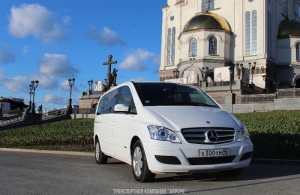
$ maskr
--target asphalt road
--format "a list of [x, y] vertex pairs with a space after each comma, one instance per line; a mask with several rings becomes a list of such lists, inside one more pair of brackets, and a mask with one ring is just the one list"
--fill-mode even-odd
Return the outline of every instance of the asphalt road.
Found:
[[134, 180], [131, 170], [131, 166], [113, 159], [109, 159], [109, 163], [105, 165], [100, 165], [96, 164], [92, 155], [49, 154], [14, 151], [6, 151], [0, 150], [0, 194], [6, 195], [13, 194], [53, 194], [57, 195], [66, 194], [128, 194], [173, 194], [177, 193], [215, 195], [224, 194], [237, 195], [253, 194], [276, 195], [300, 195], [300, 165], [252, 164], [237, 178], [226, 178], [217, 173], [212, 173], [192, 175], [181, 175], [171, 174], [157, 175], [155, 180], [150, 183], [139, 183]]

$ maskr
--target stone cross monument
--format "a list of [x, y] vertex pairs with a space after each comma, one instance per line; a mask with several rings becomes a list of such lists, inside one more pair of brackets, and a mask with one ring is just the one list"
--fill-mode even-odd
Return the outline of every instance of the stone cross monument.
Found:
[[116, 75], [117, 70], [115, 68], [112, 74], [111, 71], [111, 65], [113, 64], [117, 64], [117, 61], [112, 61], [113, 56], [111, 55], [108, 56], [108, 61], [103, 63], [103, 65], [108, 65], [108, 69], [106, 81], [103, 91], [104, 92], [108, 91], [112, 85], [116, 86], [116, 79], [117, 73]]

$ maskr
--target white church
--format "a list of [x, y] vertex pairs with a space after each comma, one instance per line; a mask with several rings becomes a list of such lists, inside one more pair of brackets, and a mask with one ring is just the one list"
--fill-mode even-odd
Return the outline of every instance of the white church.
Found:
[[161, 64], [159, 72], [160, 81], [173, 81], [192, 84], [203, 83], [209, 84], [221, 82], [242, 81], [246, 83], [250, 83], [260, 88], [273, 92], [280, 88], [300, 88], [300, 25], [299, 12], [300, 0], [167, 0], [167, 4], [162, 9], [162, 32], [161, 55]]

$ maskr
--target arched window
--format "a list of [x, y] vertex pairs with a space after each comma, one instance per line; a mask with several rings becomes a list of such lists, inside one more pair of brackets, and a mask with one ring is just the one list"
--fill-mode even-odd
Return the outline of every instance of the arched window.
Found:
[[167, 40], [167, 65], [170, 65], [171, 63], [171, 47], [170, 49], [171, 43], [171, 30], [169, 27], [168, 31]]
[[269, 55], [272, 59], [273, 54], [272, 56], [273, 49], [272, 51], [272, 31], [273, 33], [272, 28], [272, 17], [271, 12], [268, 12], [268, 57]]
[[209, 39], [209, 55], [217, 55], [217, 39], [213, 36], [212, 35]]
[[171, 28], [168, 28], [167, 43], [167, 65], [174, 65], [175, 61], [175, 41], [176, 29], [174, 26], [171, 31]]
[[283, 2], [283, 13], [287, 18], [288, 16], [288, 1], [286, 0], [282, 0]]
[[257, 12], [258, 11], [254, 10], [252, 12], [252, 30], [251, 28], [252, 32], [252, 55], [256, 55], [257, 53]]
[[298, 61], [299, 63], [300, 59], [300, 47], [299, 49], [300, 43], [297, 43], [296, 46], [296, 61]]
[[248, 10], [245, 14], [245, 26], [246, 24], [245, 33], [246, 34], [245, 37], [246, 40], [245, 43], [246, 41], [245, 46], [246, 47], [245, 50], [246, 56], [250, 55], [250, 13]]
[[176, 29], [174, 26], [172, 29], [172, 38], [171, 53], [171, 64], [174, 65], [175, 61], [175, 39]]
[[253, 10], [250, 16], [250, 12], [248, 10], [245, 14], [245, 55], [247, 56], [252, 55], [256, 55], [257, 53], [257, 11], [255, 10]]
[[207, 11], [215, 9], [214, 8], [214, 0], [202, 0], [201, 9], [202, 12], [205, 12], [207, 9]]
[[196, 38], [192, 38], [190, 41], [189, 46], [189, 56], [197, 56], [197, 42]]

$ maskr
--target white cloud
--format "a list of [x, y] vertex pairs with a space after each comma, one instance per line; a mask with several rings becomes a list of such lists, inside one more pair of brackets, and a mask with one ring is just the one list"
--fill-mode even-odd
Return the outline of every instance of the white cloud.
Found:
[[[70, 91], [69, 81], [67, 80], [66, 80], [62, 82], [61, 85], [61, 89], [65, 91]], [[72, 87], [72, 91], [78, 91], [77, 87], [76, 86], [76, 81], [75, 79], [74, 85]]]
[[58, 85], [57, 83], [57, 79], [53, 77], [51, 77], [44, 75], [35, 76], [30, 78], [26, 76], [18, 76], [11, 78], [6, 77], [2, 74], [4, 73], [0, 73], [0, 80], [3, 86], [7, 89], [14, 92], [28, 92], [30, 91], [29, 86], [32, 80], [33, 81], [38, 80], [39, 82], [37, 88], [50, 89], [56, 89]]
[[7, 64], [11, 63], [15, 61], [15, 56], [13, 54], [6, 50], [2, 48], [0, 48], [0, 63], [3, 64]]
[[125, 42], [120, 38], [118, 34], [107, 27], [104, 27], [102, 31], [98, 33], [95, 26], [90, 26], [83, 34], [92, 40], [98, 41], [99, 45], [113, 46], [118, 45], [124, 46], [125, 44]]
[[80, 72], [80, 71], [71, 64], [67, 56], [59, 54], [48, 54], [46, 53], [43, 58], [43, 59], [40, 60], [38, 64], [39, 68], [39, 72], [43, 74], [56, 77], [60, 77], [67, 78], [75, 76], [76, 74]]
[[152, 59], [152, 63], [155, 62], [153, 63], [157, 62], [158, 55], [147, 51], [142, 49], [136, 49], [138, 50], [134, 50], [126, 54], [126, 56], [123, 62], [120, 63], [119, 68], [134, 71], [144, 71], [149, 69], [150, 67], [144, 63], [150, 59]]
[[25, 46], [23, 48], [23, 54], [27, 54], [29, 51], [29, 47]]
[[58, 86], [58, 82], [56, 78], [51, 76], [43, 75], [39, 75], [34, 77], [32, 77], [34, 78], [30, 80], [38, 80], [39, 82], [38, 86], [39, 88], [48, 89], [56, 89]]
[[[44, 42], [48, 42], [54, 40], [59, 40], [66, 39], [67, 35], [66, 30], [62, 28], [60, 23], [55, 20], [55, 15], [44, 7], [38, 4], [23, 4], [19, 7], [12, 6], [11, 10], [11, 14], [9, 17], [9, 26], [8, 24], [9, 31], [13, 36], [21, 38], [32, 35], [37, 38], [41, 38]], [[61, 25], [65, 25], [68, 20], [69, 23], [70, 17], [66, 20], [64, 18]]]
[[1, 82], [4, 87], [11, 91], [16, 92], [29, 92], [29, 82], [30, 84], [28, 77], [22, 76], [17, 76], [12, 78], [8, 78], [3, 76], [1, 76]]
[[57, 96], [57, 95], [50, 94], [45, 96], [44, 97], [43, 102], [48, 103], [50, 103], [62, 105], [67, 105], [68, 103], [68, 98], [62, 97]]

